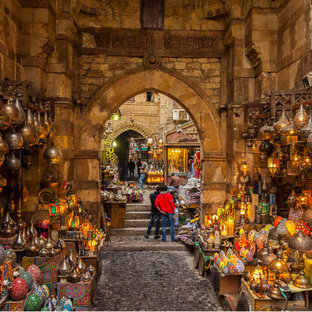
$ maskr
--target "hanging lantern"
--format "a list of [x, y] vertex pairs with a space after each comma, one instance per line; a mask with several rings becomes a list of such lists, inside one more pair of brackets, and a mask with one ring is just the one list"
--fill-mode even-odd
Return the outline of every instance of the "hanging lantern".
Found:
[[311, 159], [307, 154], [303, 159], [303, 167], [306, 168], [311, 168]]
[[275, 131], [272, 125], [271, 126], [266, 123], [262, 128], [260, 128], [259, 132], [259, 136], [261, 140], [270, 140], [275, 132]]
[[111, 115], [111, 120], [115, 120], [116, 121], [120, 120], [120, 118], [119, 114], [115, 112], [116, 113], [113, 113], [112, 117]]
[[273, 153], [272, 157], [268, 158], [268, 168], [272, 176], [274, 177], [276, 173], [279, 169], [280, 166], [278, 157], [276, 157]]
[[300, 135], [301, 139], [306, 140], [307, 140], [307, 139], [312, 132], [312, 114], [311, 114], [308, 122], [304, 127], [300, 129]]
[[282, 114], [279, 120], [275, 123], [274, 123], [273, 127], [276, 132], [279, 132], [282, 128], [286, 127], [289, 123], [289, 121], [286, 115], [285, 110], [283, 110]]
[[244, 174], [245, 177], [249, 169], [249, 165], [246, 161], [242, 161], [240, 168], [241, 170]]
[[147, 145], [149, 145], [149, 146], [153, 144], [153, 139], [152, 138], [148, 138], [147, 141]]
[[302, 232], [305, 236], [309, 236], [311, 234], [311, 230], [308, 224], [305, 222], [301, 220], [297, 222], [296, 227], [297, 230], [301, 230]]
[[296, 130], [299, 130], [304, 127], [308, 120], [308, 116], [302, 104], [301, 104], [299, 109], [296, 114], [294, 118], [294, 126]]
[[301, 194], [303, 195], [298, 196], [297, 203], [298, 205], [303, 206], [307, 206], [308, 204], [308, 194], [306, 193]]
[[283, 135], [288, 136], [292, 136], [296, 135], [296, 130], [294, 126], [294, 122], [292, 119], [289, 124], [286, 126], [282, 128], [281, 127], [280, 134]]

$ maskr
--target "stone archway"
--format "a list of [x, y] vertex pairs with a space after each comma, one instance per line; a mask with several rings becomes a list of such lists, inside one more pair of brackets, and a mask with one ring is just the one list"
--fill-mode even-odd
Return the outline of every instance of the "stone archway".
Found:
[[[172, 98], [182, 106], [189, 114], [198, 130], [201, 141], [202, 161], [202, 202], [204, 207], [212, 207], [214, 211], [225, 199], [226, 191], [226, 177], [225, 138], [225, 133], [221, 134], [225, 127], [221, 126], [219, 114], [216, 108], [202, 89], [182, 75], [163, 69], [140, 69], [132, 72], [123, 74], [121, 77], [112, 79], [112, 81], [101, 88], [92, 99], [88, 106], [80, 133], [78, 145], [78, 150], [76, 154], [76, 163], [81, 154], [82, 161], [86, 162], [87, 154], [90, 160], [89, 168], [94, 165], [100, 149], [100, 140], [92, 139], [92, 137], [100, 137], [104, 129], [104, 124], [117, 109], [126, 101], [132, 97], [143, 92], [151, 90], [157, 91], [166, 95]], [[98, 195], [97, 190], [93, 189], [93, 195]], [[88, 195], [90, 199], [90, 191]]]
[[153, 133], [147, 128], [143, 125], [139, 123], [135, 122], [125, 121], [117, 121], [111, 123], [113, 132], [104, 140], [102, 140], [101, 145], [101, 150], [103, 150], [107, 147], [110, 147], [115, 139], [121, 134], [126, 131], [131, 130], [135, 131], [140, 134], [147, 139], [150, 137], [152, 137]]

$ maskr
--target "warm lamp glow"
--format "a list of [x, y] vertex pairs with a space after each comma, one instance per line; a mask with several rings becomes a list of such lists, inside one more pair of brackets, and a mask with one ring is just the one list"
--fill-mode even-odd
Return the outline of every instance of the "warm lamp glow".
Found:
[[279, 160], [278, 158], [273, 156], [273, 157], [268, 158], [268, 168], [270, 172], [273, 175], [271, 176], [275, 176], [275, 175], [278, 170], [280, 166], [279, 165]]
[[120, 120], [120, 118], [119, 114], [115, 112], [116, 113], [113, 113], [112, 117], [111, 115], [111, 120], [116, 120], [116, 121]]
[[244, 175], [244, 177], [247, 173], [249, 169], [249, 164], [245, 161], [242, 162], [240, 168], [242, 172], [243, 170]]

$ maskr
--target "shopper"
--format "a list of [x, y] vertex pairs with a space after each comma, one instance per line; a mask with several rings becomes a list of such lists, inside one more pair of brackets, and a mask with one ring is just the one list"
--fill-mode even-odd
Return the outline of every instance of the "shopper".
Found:
[[184, 184], [185, 180], [183, 178], [179, 177], [174, 173], [172, 173], [170, 177], [169, 176], [167, 183], [168, 181], [168, 186], [172, 187], [175, 191], [179, 188], [180, 185]]
[[142, 167], [141, 159], [139, 158], [136, 164], [137, 166], [137, 172], [139, 179], [140, 177], [140, 173], [141, 175], [140, 171], [141, 165]]
[[175, 210], [174, 200], [172, 196], [168, 191], [167, 193], [167, 186], [162, 184], [160, 188], [161, 192], [157, 197], [155, 203], [155, 205], [159, 211], [163, 214], [162, 221], [162, 241], [165, 242], [166, 240], [166, 229], [167, 219], [169, 220], [169, 224], [171, 237], [171, 241], [177, 241], [179, 240], [175, 238], [174, 229], [174, 216], [177, 217]]
[[134, 177], [135, 164], [131, 158], [130, 161], [128, 163], [128, 167], [130, 174], [130, 180], [135, 178]]
[[143, 189], [144, 183], [144, 181], [146, 177], [148, 170], [148, 165], [146, 161], [145, 162], [144, 160], [141, 168], [141, 172], [139, 180], [140, 184], [140, 188]]
[[148, 239], [150, 234], [155, 220], [156, 222], [156, 226], [154, 238], [155, 239], [161, 238], [160, 237], [158, 233], [159, 233], [160, 223], [161, 215], [160, 211], [156, 208], [155, 203], [155, 201], [157, 197], [160, 193], [160, 186], [157, 186], [156, 190], [155, 192], [150, 194], [151, 208], [151, 219], [147, 229], [147, 231], [144, 237]]

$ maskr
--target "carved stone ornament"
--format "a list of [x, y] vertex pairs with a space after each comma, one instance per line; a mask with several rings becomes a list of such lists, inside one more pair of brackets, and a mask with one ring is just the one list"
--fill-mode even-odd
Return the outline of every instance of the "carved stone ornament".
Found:
[[155, 55], [152, 51], [147, 51], [147, 52], [143, 57], [143, 66], [146, 68], [158, 68], [161, 64], [161, 59], [160, 57]]

